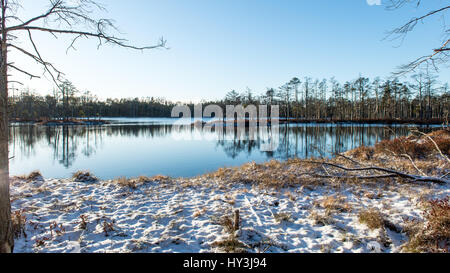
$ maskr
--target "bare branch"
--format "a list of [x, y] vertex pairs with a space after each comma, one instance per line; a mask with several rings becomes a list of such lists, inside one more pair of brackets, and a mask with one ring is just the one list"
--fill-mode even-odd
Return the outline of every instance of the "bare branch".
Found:
[[9, 62], [8, 67], [10, 67], [24, 74], [29, 76], [31, 79], [34, 78], [40, 78], [40, 77], [30, 73], [13, 65], [14, 64], [10, 63]]
[[[419, 58], [405, 65], [398, 67], [397, 71], [393, 73], [395, 77], [396, 76], [400, 76], [414, 71], [419, 68], [422, 64], [426, 64], [433, 67], [438, 72], [439, 65], [448, 62], [448, 55], [446, 52], [450, 51], [448, 35], [450, 34], [449, 29], [445, 30], [448, 26], [444, 25], [444, 40], [442, 45], [438, 48], [434, 49], [432, 54], [426, 55]], [[444, 13], [448, 10], [450, 10], [450, 6], [448, 5], [443, 7], [429, 12], [422, 16], [413, 18], [405, 24], [389, 32], [385, 38], [385, 39], [390, 38], [393, 40], [401, 38], [403, 40], [409, 32], [413, 31], [419, 22], [422, 22], [426, 19], [435, 15]], [[390, 0], [391, 4], [388, 5], [388, 9], [396, 9], [400, 8], [406, 4], [413, 2], [415, 2], [417, 7], [421, 4], [421, 0]]]

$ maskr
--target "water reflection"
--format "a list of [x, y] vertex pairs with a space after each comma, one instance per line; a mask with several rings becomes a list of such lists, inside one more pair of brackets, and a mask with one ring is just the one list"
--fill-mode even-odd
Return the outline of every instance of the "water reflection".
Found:
[[[216, 132], [200, 132], [193, 127], [181, 127], [181, 131], [174, 130], [170, 123], [123, 123], [117, 122], [108, 126], [96, 127], [47, 127], [27, 125], [15, 125], [10, 128], [10, 156], [15, 156], [11, 161], [11, 173], [15, 175], [22, 174], [38, 169], [49, 177], [66, 177], [78, 169], [88, 169], [97, 174], [101, 173], [103, 178], [111, 178], [121, 175], [130, 176], [163, 174], [175, 176], [194, 176], [220, 167], [232, 165], [236, 166], [249, 161], [263, 162], [273, 158], [281, 160], [294, 157], [304, 158], [317, 157], [329, 157], [336, 153], [344, 152], [362, 145], [372, 145], [379, 141], [409, 134], [409, 128], [405, 126], [393, 126], [388, 129], [380, 125], [332, 125], [319, 124], [280, 126], [278, 149], [270, 152], [262, 151], [261, 147], [264, 142], [261, 138], [250, 140], [247, 130], [244, 138], [237, 139], [235, 135], [230, 137], [225, 129], [220, 137]], [[194, 136], [210, 136], [202, 140], [175, 140], [175, 135]]]

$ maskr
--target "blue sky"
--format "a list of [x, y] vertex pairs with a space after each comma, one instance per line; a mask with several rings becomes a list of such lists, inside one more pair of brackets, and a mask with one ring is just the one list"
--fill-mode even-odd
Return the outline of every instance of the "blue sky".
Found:
[[[406, 22], [412, 17], [419, 16], [434, 8], [443, 6], [449, 2], [443, 0], [423, 1], [422, 7], [407, 6], [399, 10], [387, 11], [383, 5], [368, 5], [377, 0], [323, 0], [319, 1], [289, 0], [135, 0], [131, 1], [103, 0], [109, 12], [101, 16], [115, 19], [123, 35], [137, 45], [153, 44], [162, 36], [167, 39], [170, 50], [153, 50], [142, 53], [116, 47], [103, 47], [97, 51], [95, 39], [77, 42], [77, 51], [65, 51], [69, 41], [62, 37], [56, 41], [49, 35], [36, 35], [35, 40], [41, 47], [42, 54], [65, 72], [67, 77], [81, 90], [89, 90], [100, 97], [163, 97], [178, 101], [194, 101], [221, 98], [230, 90], [244, 91], [248, 87], [258, 93], [262, 92], [268, 87], [279, 87], [293, 77], [329, 78], [334, 76], [340, 81], [352, 80], [360, 74], [372, 78], [376, 76], [387, 77], [398, 66], [426, 54], [439, 45], [442, 40], [442, 21], [439, 16], [419, 25], [399, 47], [399, 41], [383, 41], [386, 32]], [[21, 14], [26, 17], [45, 11], [47, 0], [25, 0]], [[51, 81], [45, 79], [29, 81], [21, 77], [27, 86], [43, 94], [49, 93], [52, 87]], [[39, 68], [13, 52], [11, 59], [40, 73]], [[440, 80], [447, 83], [450, 78], [450, 70], [444, 67], [440, 73]]]

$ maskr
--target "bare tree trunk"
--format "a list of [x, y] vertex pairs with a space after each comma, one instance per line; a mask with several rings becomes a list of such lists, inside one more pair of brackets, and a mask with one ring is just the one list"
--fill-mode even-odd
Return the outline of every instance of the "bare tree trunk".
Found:
[[[9, 135], [8, 120], [8, 93], [7, 70], [7, 57], [6, 36], [6, 32], [3, 31], [1, 39], [0, 73], [0, 253], [12, 253], [14, 245], [12, 230], [9, 184], [9, 168], [8, 139]], [[2, 18], [5, 18], [5, 3], [2, 1]], [[2, 29], [5, 30], [5, 20], [2, 20]]]

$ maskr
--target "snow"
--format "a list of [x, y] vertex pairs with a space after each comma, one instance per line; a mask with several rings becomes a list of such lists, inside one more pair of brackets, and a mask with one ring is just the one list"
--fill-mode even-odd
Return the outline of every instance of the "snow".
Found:
[[[392, 184], [372, 183], [332, 185], [301, 186], [279, 189], [248, 184], [230, 183], [206, 178], [180, 179], [143, 183], [135, 189], [118, 185], [109, 180], [92, 183], [75, 182], [67, 179], [51, 179], [29, 182], [15, 178], [11, 185], [12, 211], [22, 210], [26, 218], [26, 235], [16, 239], [15, 252], [64, 253], [174, 253], [186, 253], [225, 252], [216, 243], [227, 239], [231, 235], [216, 220], [227, 215], [233, 216], [235, 209], [240, 209], [241, 230], [235, 233], [249, 252], [281, 252], [298, 253], [321, 252], [400, 252], [407, 235], [384, 229], [371, 230], [358, 220], [358, 211], [367, 208], [378, 208], [392, 223], [401, 226], [405, 217], [421, 218], [423, 211], [420, 203], [425, 199], [449, 196], [449, 185], [425, 184]], [[311, 215], [326, 215], [325, 209], [320, 206], [320, 200], [330, 196], [341, 197], [351, 206], [351, 211], [331, 211], [327, 223], [317, 223]], [[85, 217], [87, 225], [83, 230], [81, 216]]]

